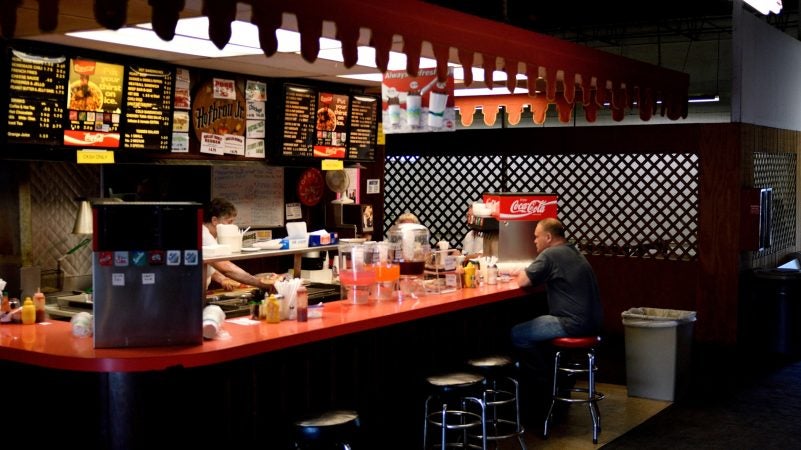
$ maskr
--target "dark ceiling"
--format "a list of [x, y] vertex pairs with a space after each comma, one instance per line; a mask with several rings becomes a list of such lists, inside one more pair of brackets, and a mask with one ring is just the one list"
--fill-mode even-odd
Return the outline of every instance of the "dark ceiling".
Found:
[[[727, 37], [731, 31], [732, 0], [677, 0], [666, 2], [650, 2], [642, 0], [590, 1], [584, 2], [520, 0], [427, 0], [431, 3], [571, 41], [595, 47], [602, 46], [617, 46], [633, 44], [652, 44], [660, 42], [680, 40], [715, 40]], [[764, 19], [779, 29], [794, 36], [798, 36], [798, 1], [786, 2], [780, 15], [771, 14]]]

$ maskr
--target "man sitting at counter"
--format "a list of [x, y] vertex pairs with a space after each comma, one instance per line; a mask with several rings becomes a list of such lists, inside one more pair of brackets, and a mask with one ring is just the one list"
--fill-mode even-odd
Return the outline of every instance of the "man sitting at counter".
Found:
[[[207, 263], [206, 289], [213, 280], [229, 291], [238, 288], [243, 284], [252, 286], [267, 290], [273, 289], [271, 284], [252, 275], [232, 262], [226, 260]], [[202, 229], [202, 246], [217, 245], [217, 224], [233, 224], [237, 215], [236, 207], [230, 202], [221, 198], [214, 198], [204, 207], [204, 225]]]

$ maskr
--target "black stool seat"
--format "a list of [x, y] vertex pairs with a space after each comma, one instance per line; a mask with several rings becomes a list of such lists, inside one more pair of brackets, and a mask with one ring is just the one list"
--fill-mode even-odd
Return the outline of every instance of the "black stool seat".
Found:
[[295, 422], [296, 440], [296, 448], [303, 449], [350, 449], [356, 438], [356, 434], [360, 425], [359, 416], [354, 410], [331, 410], [299, 420]]
[[527, 450], [523, 436], [524, 430], [520, 419], [519, 396], [519, 385], [516, 374], [517, 365], [512, 358], [504, 355], [491, 355], [468, 360], [467, 364], [471, 370], [475, 370], [485, 376], [484, 397], [487, 412], [486, 416], [487, 440], [492, 441], [497, 441], [517, 436], [521, 449]]
[[[571, 403], [587, 403], [592, 420], [593, 427], [592, 431], [593, 443], [597, 444], [601, 426], [600, 412], [597, 403], [605, 397], [603, 393], [596, 391], [595, 386], [595, 374], [597, 370], [595, 363], [595, 348], [601, 341], [600, 336], [582, 336], [578, 337], [565, 337], [553, 339], [551, 343], [556, 349], [554, 360], [553, 375], [552, 401], [545, 421], [543, 436], [547, 438], [556, 402]], [[583, 375], [587, 375], [587, 387], [563, 387], [559, 385], [559, 374], [575, 377]], [[574, 397], [572, 393], [585, 394]], [[586, 359], [581, 359], [581, 352]]]
[[[423, 438], [424, 442], [424, 448], [429, 448], [429, 425], [436, 427], [439, 438], [434, 446], [441, 449], [459, 446], [465, 448], [477, 447], [487, 450], [486, 427], [486, 413], [483, 386], [486, 377], [478, 374], [463, 372], [455, 372], [439, 375], [431, 376], [425, 379], [431, 391], [425, 403], [425, 417]], [[471, 441], [479, 440], [481, 444], [471, 444]]]

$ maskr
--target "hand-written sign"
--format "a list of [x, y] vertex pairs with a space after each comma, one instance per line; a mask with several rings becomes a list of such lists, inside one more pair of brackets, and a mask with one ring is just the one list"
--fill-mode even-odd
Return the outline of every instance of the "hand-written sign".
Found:
[[250, 164], [246, 165], [218, 165], [213, 168], [212, 181], [212, 196], [217, 197], [222, 197], [233, 203], [237, 209], [237, 215], [236, 224], [241, 227], [278, 227], [284, 225], [284, 172], [282, 167], [273, 167], [260, 164]]

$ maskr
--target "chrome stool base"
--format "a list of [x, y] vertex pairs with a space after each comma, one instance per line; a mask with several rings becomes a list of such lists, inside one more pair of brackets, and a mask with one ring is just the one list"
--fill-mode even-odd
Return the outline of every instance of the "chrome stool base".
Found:
[[[475, 448], [487, 450], [486, 409], [485, 399], [481, 388], [485, 378], [480, 375], [468, 373], [452, 373], [439, 376], [433, 376], [426, 379], [433, 391], [425, 401], [425, 414], [423, 442], [424, 449], [435, 448], [439, 449], [454, 448]], [[429, 425], [437, 429], [439, 437], [438, 441], [429, 446]]]
[[517, 368], [512, 358], [497, 355], [482, 358], [472, 359], [467, 362], [470, 369], [481, 372], [485, 377], [485, 386], [484, 395], [487, 411], [487, 441], [497, 441], [517, 437], [519, 443], [522, 450], [527, 450], [524, 438], [524, 429], [520, 421], [519, 386], [517, 379], [508, 374]]
[[[590, 412], [593, 426], [592, 432], [593, 444], [598, 444], [598, 437], [601, 431], [601, 417], [597, 402], [605, 398], [604, 394], [595, 390], [595, 374], [597, 370], [595, 363], [595, 347], [600, 341], [600, 337], [592, 336], [590, 337], [562, 338], [553, 339], [552, 343], [557, 349], [554, 359], [552, 398], [544, 425], [543, 436], [547, 438], [553, 416], [555, 405], [559, 402], [570, 404], [577, 403], [586, 403]], [[579, 375], [587, 374], [587, 387], [560, 388], [559, 383], [559, 374], [575, 377]], [[586, 350], [586, 362], [578, 360], [563, 362], [563, 352]], [[585, 394], [574, 398], [573, 393]]]

